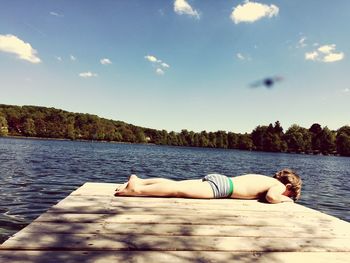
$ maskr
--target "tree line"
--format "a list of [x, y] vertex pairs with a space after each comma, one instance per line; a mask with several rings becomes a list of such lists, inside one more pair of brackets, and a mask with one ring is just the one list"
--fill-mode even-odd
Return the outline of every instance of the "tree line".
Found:
[[350, 156], [350, 126], [346, 125], [334, 131], [315, 123], [308, 129], [295, 124], [288, 128], [285, 133], [278, 120], [273, 124], [258, 126], [250, 133], [238, 133], [222, 131], [210, 132], [205, 131], [195, 132], [184, 129], [180, 132], [161, 130], [140, 127], [120, 121], [110, 120], [89, 114], [74, 113], [52, 108], [33, 106], [16, 106], [0, 104], [0, 136], [18, 136], [80, 140], [88, 140], [137, 143], [150, 143], [162, 145], [202, 147], [236, 149], [275, 152], [284, 152], [318, 154], [335, 154], [345, 156]]

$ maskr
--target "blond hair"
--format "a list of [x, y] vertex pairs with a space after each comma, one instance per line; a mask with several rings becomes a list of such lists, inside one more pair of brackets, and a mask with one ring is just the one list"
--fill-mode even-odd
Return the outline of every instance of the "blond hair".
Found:
[[298, 200], [300, 197], [301, 193], [302, 181], [299, 175], [292, 170], [290, 169], [283, 169], [275, 174], [274, 177], [274, 178], [278, 180], [285, 185], [287, 184], [291, 184], [291, 186], [290, 190], [293, 194], [293, 196], [292, 196], [294, 200]]

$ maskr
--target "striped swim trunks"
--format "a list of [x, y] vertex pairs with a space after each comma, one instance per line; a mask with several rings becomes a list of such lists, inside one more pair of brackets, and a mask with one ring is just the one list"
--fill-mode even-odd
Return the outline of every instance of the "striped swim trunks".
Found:
[[213, 191], [214, 197], [215, 198], [226, 198], [231, 196], [233, 192], [233, 184], [232, 179], [226, 176], [219, 174], [208, 174], [201, 180], [203, 181], [207, 181], [210, 185]]

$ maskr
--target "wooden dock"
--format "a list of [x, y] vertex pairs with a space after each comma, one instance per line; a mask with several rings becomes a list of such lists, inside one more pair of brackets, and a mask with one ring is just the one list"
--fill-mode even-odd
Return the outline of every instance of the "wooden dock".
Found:
[[274, 204], [267, 204], [252, 200], [235, 200], [231, 199], [207, 200], [174, 198], [118, 197], [113, 196], [117, 184], [95, 183], [86, 183], [22, 230], [6, 241], [0, 247], [0, 262], [140, 262], [144, 263], [155, 262], [277, 262], [325, 262], [329, 263], [340, 262], [350, 262], [350, 223], [297, 204], [290, 203]]

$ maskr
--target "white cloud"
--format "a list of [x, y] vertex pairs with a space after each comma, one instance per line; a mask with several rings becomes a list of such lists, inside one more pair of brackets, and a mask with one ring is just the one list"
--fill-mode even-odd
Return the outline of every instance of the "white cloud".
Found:
[[54, 57], [59, 61], [61, 62], [62, 61], [62, 57], [58, 56]]
[[299, 40], [297, 45], [296, 48], [303, 48], [307, 46], [307, 44], [305, 42], [307, 38], [305, 37], [301, 37], [301, 39]]
[[350, 89], [348, 88], [346, 88], [342, 90], [344, 93], [349, 93], [350, 91]]
[[242, 61], [251, 61], [252, 59], [249, 54], [243, 54], [239, 52], [235, 54], [235, 58]]
[[165, 68], [169, 68], [170, 66], [169, 65], [165, 63], [161, 63], [161, 66]]
[[37, 51], [34, 49], [32, 47], [29, 43], [27, 43], [20, 39], [16, 36], [9, 34], [7, 35], [0, 35], [0, 51], [14, 54], [20, 59], [28, 61], [35, 64], [36, 63], [40, 63], [41, 61], [39, 57], [37, 55]]
[[319, 51], [325, 54], [328, 54], [334, 50], [335, 50], [336, 45], [334, 44], [330, 45], [324, 45], [318, 48], [318, 52]]
[[104, 58], [100, 60], [100, 62], [102, 65], [106, 65], [111, 64], [113, 63], [109, 60], [111, 59], [105, 58]]
[[151, 62], [159, 62], [157, 63], [162, 62], [156, 58], [156, 57], [152, 55], [149, 55], [145, 56], [145, 58], [146, 59]]
[[245, 3], [234, 7], [230, 17], [235, 24], [242, 23], [240, 22], [252, 23], [264, 17], [268, 17], [270, 18], [274, 16], [277, 16], [279, 12], [279, 8], [275, 5], [271, 4], [270, 6], [268, 5], [255, 2], [245, 1]]
[[90, 72], [90, 71], [86, 72], [83, 72], [78, 75], [83, 78], [97, 77], [98, 75], [98, 74]]
[[72, 61], [76, 61], [77, 59], [75, 56], [71, 55], [70, 56], [70, 60]]
[[237, 58], [241, 60], [245, 60], [245, 58], [241, 53], [237, 53], [236, 56]]
[[323, 45], [318, 48], [314, 51], [305, 53], [305, 58], [306, 60], [310, 60], [328, 63], [339, 61], [344, 59], [345, 55], [343, 52], [337, 52], [336, 50], [336, 46], [335, 44], [331, 44], [329, 45]]
[[163, 70], [170, 68], [170, 65], [157, 58], [156, 56], [152, 55], [146, 55], [144, 58], [150, 62], [151, 62], [152, 66], [156, 68], [156, 74], [161, 75], [165, 74], [165, 71]]
[[334, 62], [342, 60], [344, 57], [344, 53], [342, 52], [338, 53], [332, 53], [328, 54], [323, 58], [323, 62]]
[[309, 52], [305, 53], [305, 59], [308, 60], [316, 60], [318, 56], [318, 52], [316, 51], [312, 51], [314, 52]]
[[157, 68], [156, 70], [156, 74], [160, 75], [164, 75], [164, 71], [160, 68]]
[[60, 14], [52, 11], [48, 13], [50, 14], [50, 15], [58, 17], [64, 17], [64, 15], [62, 14]]
[[178, 15], [182, 15], [185, 14], [197, 18], [195, 19], [200, 19], [200, 16], [197, 10], [193, 9], [188, 3], [186, 0], [175, 0], [174, 3], [174, 10]]

